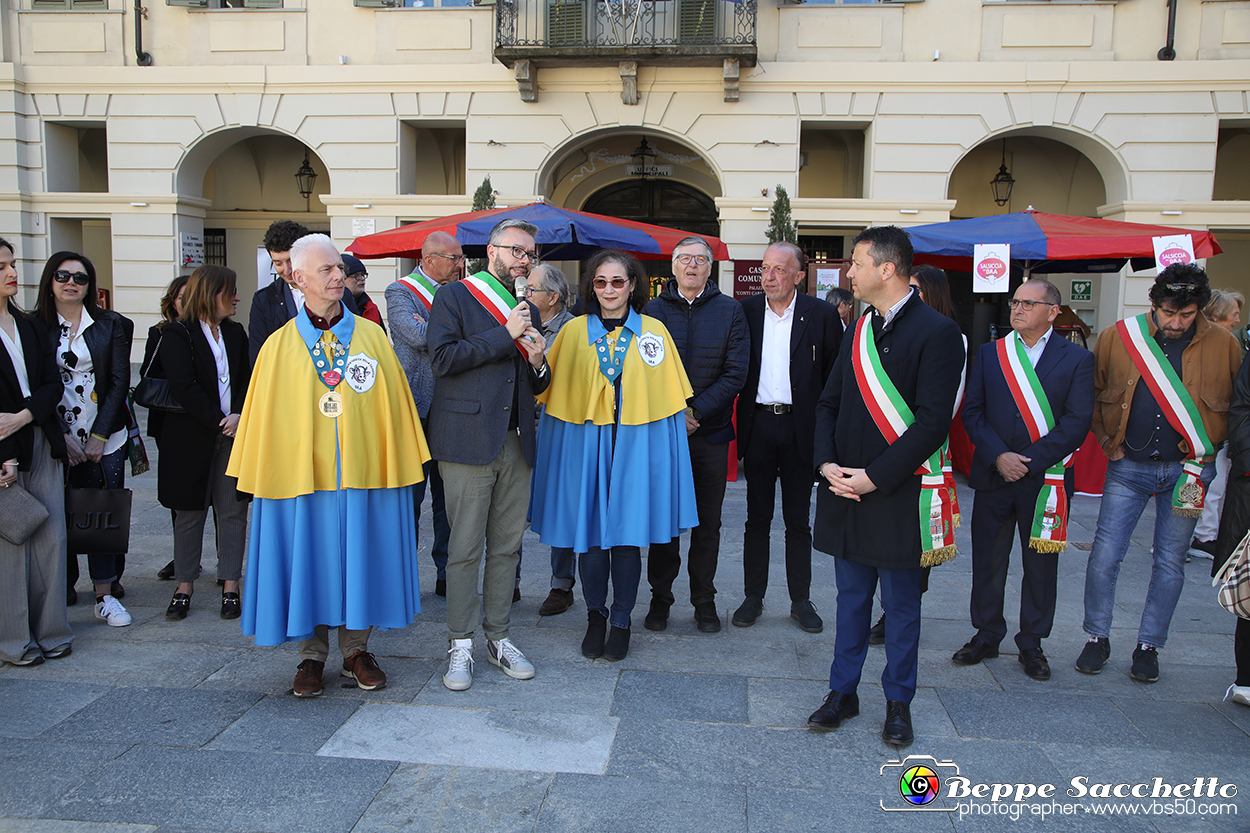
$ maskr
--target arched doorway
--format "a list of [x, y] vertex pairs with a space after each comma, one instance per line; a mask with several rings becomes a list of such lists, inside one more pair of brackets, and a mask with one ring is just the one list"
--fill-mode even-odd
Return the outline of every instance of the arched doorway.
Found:
[[[700, 234], [719, 235], [719, 220], [715, 204], [710, 196], [686, 184], [660, 179], [636, 179], [621, 181], [605, 187], [591, 195], [580, 210], [623, 219], [669, 227]], [[669, 261], [642, 261], [649, 276], [654, 279], [665, 279], [672, 275]], [[657, 283], [653, 279], [653, 295]]]

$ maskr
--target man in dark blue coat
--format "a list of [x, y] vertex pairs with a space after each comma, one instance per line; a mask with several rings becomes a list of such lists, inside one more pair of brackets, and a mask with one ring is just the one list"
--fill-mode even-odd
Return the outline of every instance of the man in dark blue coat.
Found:
[[798, 291], [805, 275], [803, 251], [794, 243], [778, 242], [766, 248], [761, 269], [762, 292], [741, 302], [750, 333], [750, 361], [746, 384], [738, 399], [737, 416], [738, 449], [747, 481], [747, 509], [743, 553], [745, 600], [731, 618], [734, 626], [750, 627], [762, 613], [769, 572], [769, 539], [774, 510], [776, 482], [780, 478], [785, 529], [785, 565], [792, 617], [804, 631], [819, 633], [824, 625], [810, 599], [812, 538], [809, 519], [815, 464], [812, 457], [816, 406], [836, 358], [844, 329], [835, 306]]
[[[907, 283], [914, 253], [906, 233], [894, 226], [869, 228], [856, 237], [849, 276], [856, 298], [874, 309], [847, 332], [817, 409], [814, 450], [820, 476], [813, 544], [817, 549], [835, 556], [837, 599], [835, 654], [830, 673], [830, 691], [821, 707], [809, 717], [808, 727], [829, 731], [860, 712], [857, 690], [868, 645], [873, 599], [879, 581], [886, 618], [886, 665], [881, 678], [887, 705], [882, 738], [889, 745], [906, 746], [914, 739], [909, 705], [915, 694], [923, 558], [920, 506], [922, 479], [918, 470], [935, 455], [947, 438], [966, 353], [957, 324], [926, 305]], [[870, 364], [890, 383], [913, 419], [891, 442], [873, 417], [885, 397], [872, 395], [870, 386], [859, 383], [853, 360], [859, 328], [871, 329], [876, 357]]]
[[[728, 443], [734, 439], [732, 416], [734, 400], [745, 382], [749, 358], [749, 335], [740, 303], [720, 293], [715, 281], [710, 281], [713, 260], [711, 249], [702, 238], [691, 236], [675, 246], [672, 263], [674, 278], [667, 282], [660, 296], [647, 304], [646, 314], [660, 320], [672, 335], [694, 392], [685, 412], [699, 523], [692, 531], [688, 562], [691, 598], [699, 631], [717, 633], [721, 626], [716, 609], [714, 583], [720, 540], [721, 513], [728, 470]], [[648, 576], [653, 598], [643, 625], [651, 630], [665, 630], [674, 596], [671, 588], [680, 568], [679, 539], [649, 547]]]
[[[955, 664], [970, 665], [998, 655], [998, 645], [1008, 632], [1002, 607], [1014, 526], [1018, 526], [1022, 550], [1023, 581], [1021, 591], [1020, 630], [1015, 638], [1026, 675], [1039, 680], [1050, 679], [1050, 669], [1040, 643], [1051, 631], [1056, 603], [1058, 552], [1040, 552], [1030, 544], [1038, 496], [1043, 487], [1045, 472], [1080, 447], [1089, 433], [1094, 401], [1094, 354], [1055, 333], [1052, 326], [1063, 302], [1059, 290], [1047, 281], [1034, 279], [1021, 284], [1011, 301], [1011, 324], [1016, 337], [1007, 336], [1004, 347], [1015, 350], [1018, 337], [1041, 385], [1056, 425], [1034, 442], [1008, 380], [1009, 369], [1002, 366], [997, 341], [981, 346], [972, 369], [963, 410], [964, 425], [976, 449], [968, 481], [977, 492], [972, 515], [973, 577], [970, 606], [971, 620], [978, 633], [952, 657]], [[1073, 492], [1073, 475], [1070, 467], [1065, 470], [1064, 487], [1069, 501]]]

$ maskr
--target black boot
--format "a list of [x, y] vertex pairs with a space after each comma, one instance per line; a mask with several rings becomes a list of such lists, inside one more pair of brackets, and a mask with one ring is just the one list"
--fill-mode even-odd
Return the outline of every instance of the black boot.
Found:
[[628, 653], [630, 636], [630, 629], [612, 626], [605, 646], [603, 655], [606, 660], [615, 662], [624, 659]]
[[605, 640], [607, 629], [607, 618], [597, 611], [591, 609], [588, 613], [588, 627], [581, 648], [583, 656], [590, 659], [594, 659], [604, 656]]

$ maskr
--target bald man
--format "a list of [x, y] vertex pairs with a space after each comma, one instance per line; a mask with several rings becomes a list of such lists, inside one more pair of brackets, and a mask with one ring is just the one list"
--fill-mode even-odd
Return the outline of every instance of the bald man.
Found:
[[[426, 333], [433, 296], [439, 287], [460, 278], [465, 258], [459, 241], [446, 232], [435, 231], [426, 238], [416, 270], [410, 275], [391, 284], [385, 292], [394, 348], [405, 371], [424, 428], [428, 415], [434, 384]], [[434, 535], [431, 555], [436, 567], [435, 594], [446, 596], [446, 570], [450, 529], [445, 508], [443, 486], [436, 460], [426, 464], [426, 479], [414, 487], [414, 511], [418, 522], [427, 482], [430, 488]]]

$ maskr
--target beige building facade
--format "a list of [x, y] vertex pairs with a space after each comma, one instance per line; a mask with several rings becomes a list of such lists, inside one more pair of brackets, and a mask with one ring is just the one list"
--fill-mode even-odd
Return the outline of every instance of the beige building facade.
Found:
[[[661, 222], [711, 223], [738, 259], [759, 259], [777, 184], [788, 189], [801, 236], [827, 239], [833, 255], [847, 254], [846, 241], [866, 225], [926, 223], [1026, 209], [1215, 230], [1226, 253], [1207, 263], [1215, 284], [1250, 292], [1250, 278], [1240, 266], [1250, 249], [1250, 0], [1176, 0], [1172, 61], [1157, 57], [1168, 41], [1168, 8], [1146, 0], [918, 0], [914, 2], [728, 2], [724, 0], [499, 0], [498, 5], [453, 5], [467, 0], [356, 0], [201, 0], [216, 8], [148, 2], [139, 14], [122, 0], [12, 0], [5, 6], [0, 90], [0, 234], [15, 242], [28, 304], [45, 258], [58, 249], [80, 250], [94, 261], [116, 308], [144, 327], [155, 321], [160, 295], [198, 238], [209, 256], [239, 272], [244, 322], [251, 291], [269, 278], [256, 264], [261, 235], [273, 219], [294, 218], [346, 245], [357, 235], [469, 209], [474, 188], [488, 175], [501, 206], [542, 199], [562, 206]], [[1143, 309], [1152, 273], [1095, 275], [1091, 301], [1072, 303], [1096, 329]], [[383, 288], [411, 262], [370, 261], [370, 292], [381, 305]], [[996, 206], [988, 183], [1003, 164], [1016, 182], [1008, 205]], [[306, 159], [318, 175], [310, 197], [300, 196], [294, 175]], [[645, 138], [656, 176], [639, 179], [637, 148]], [[659, 47], [638, 37], [637, 27], [675, 35]], [[722, 264], [721, 289], [732, 288], [732, 264]], [[622, 48], [608, 29], [630, 25]], [[1055, 276], [1066, 297], [1070, 276]]]

